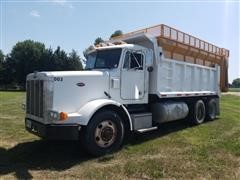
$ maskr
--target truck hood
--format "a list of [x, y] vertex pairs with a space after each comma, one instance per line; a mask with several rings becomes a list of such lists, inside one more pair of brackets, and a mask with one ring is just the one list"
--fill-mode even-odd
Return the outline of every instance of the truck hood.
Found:
[[63, 111], [69, 113], [77, 112], [83, 105], [90, 101], [97, 99], [102, 99], [107, 98], [104, 92], [109, 93], [109, 73], [100, 71], [58, 71], [54, 72], [42, 72], [38, 74], [44, 74], [50, 79], [51, 83], [52, 92], [53, 96], [52, 109], [60, 112]]

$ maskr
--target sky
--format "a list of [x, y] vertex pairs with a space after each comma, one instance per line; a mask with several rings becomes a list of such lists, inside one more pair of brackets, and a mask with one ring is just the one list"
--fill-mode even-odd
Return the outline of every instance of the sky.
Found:
[[52, 0], [37, 0], [33, 1], [25, 0], [0, 0], [0, 48], [5, 54], [10, 53], [13, 46], [19, 41], [30, 39], [44, 43], [47, 48], [52, 47], [54, 50], [58, 45], [67, 52], [71, 52], [73, 48], [83, 57], [82, 51], [93, 43], [97, 36], [107, 40], [114, 31], [119, 29], [126, 33], [140, 29], [160, 24], [165, 24], [197, 37], [213, 44], [230, 50], [229, 67], [229, 82], [236, 78], [240, 77], [240, 45], [239, 25], [240, 17], [240, 3], [236, 0], [229, 1], [225, 0], [220, 1], [214, 0], [209, 1], [205, 0], [195, 0], [176, 1], [159, 0], [141, 1], [133, 0], [129, 1], [125, 0], [121, 1], [107, 0], [103, 1], [99, 0], [80, 1]]

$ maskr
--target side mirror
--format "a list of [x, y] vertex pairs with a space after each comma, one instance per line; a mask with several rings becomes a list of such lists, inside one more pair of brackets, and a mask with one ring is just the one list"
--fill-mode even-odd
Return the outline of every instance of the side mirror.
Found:
[[147, 52], [146, 50], [146, 66], [149, 67], [153, 66], [153, 51], [152, 50], [148, 50]]

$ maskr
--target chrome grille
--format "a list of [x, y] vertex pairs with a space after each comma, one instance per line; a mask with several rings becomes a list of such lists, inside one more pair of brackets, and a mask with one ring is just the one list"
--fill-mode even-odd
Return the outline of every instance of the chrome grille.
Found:
[[39, 117], [43, 117], [44, 102], [44, 84], [43, 80], [28, 80], [27, 83], [27, 107], [26, 111], [28, 115], [29, 114]]

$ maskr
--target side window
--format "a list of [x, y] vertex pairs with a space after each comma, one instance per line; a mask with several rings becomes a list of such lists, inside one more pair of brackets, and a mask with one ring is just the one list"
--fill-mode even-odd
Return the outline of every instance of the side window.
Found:
[[125, 56], [124, 64], [123, 68], [126, 69], [132, 69], [143, 70], [143, 55], [141, 53], [133, 52], [128, 51]]

